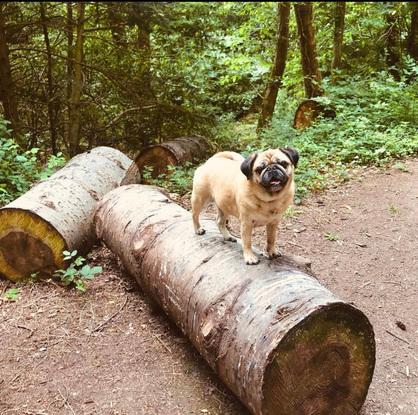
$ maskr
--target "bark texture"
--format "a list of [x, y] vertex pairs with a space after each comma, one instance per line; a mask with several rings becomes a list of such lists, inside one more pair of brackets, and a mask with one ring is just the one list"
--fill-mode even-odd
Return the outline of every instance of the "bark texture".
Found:
[[186, 162], [200, 159], [206, 155], [209, 150], [209, 145], [206, 139], [202, 137], [180, 137], [170, 141], [164, 142], [160, 144], [147, 147], [142, 150], [135, 158], [134, 162], [136, 167], [133, 165], [129, 173], [136, 168], [141, 174], [145, 166], [153, 167], [152, 176], [153, 178], [157, 177], [160, 173], [168, 173], [167, 166], [173, 166], [180, 165]]
[[310, 98], [323, 95], [323, 92], [321, 86], [322, 79], [320, 74], [316, 50], [315, 30], [313, 23], [313, 8], [312, 3], [306, 2], [302, 2], [300, 3], [295, 3], [294, 6], [299, 36], [304, 81], [305, 91], [307, 98]]
[[4, 16], [3, 9], [4, 5], [0, 3], [0, 99], [3, 106], [5, 118], [11, 123], [11, 127], [14, 131], [17, 142], [21, 145], [22, 141], [20, 137], [20, 126], [17, 105], [17, 99], [15, 93], [15, 87], [12, 76], [9, 55], [9, 51], [6, 33], [6, 22]]
[[15, 281], [28, 276], [35, 272], [50, 273], [56, 269], [65, 267], [62, 251], [76, 249], [80, 252], [86, 252], [95, 240], [92, 224], [92, 213], [97, 203], [105, 194], [119, 185], [131, 163], [130, 159], [117, 150], [106, 147], [97, 147], [70, 160], [66, 166], [47, 179], [39, 183], [23, 195], [0, 210], [0, 274]]
[[303, 129], [312, 125], [319, 116], [322, 116], [328, 118], [334, 118], [336, 115], [334, 108], [328, 108], [314, 100], [310, 99], [302, 102], [298, 107], [295, 113], [293, 127], [297, 129]]
[[332, 70], [340, 68], [341, 64], [342, 52], [343, 41], [345, 20], [346, 6], [346, 2], [335, 2], [335, 21], [334, 32], [333, 53]]
[[303, 269], [286, 257], [272, 261], [263, 258], [259, 265], [251, 267], [244, 264], [240, 244], [225, 243], [213, 221], [205, 221], [206, 235], [200, 236], [194, 235], [190, 213], [173, 203], [156, 188], [142, 185], [130, 185], [120, 187], [109, 193], [98, 203], [94, 218], [96, 233], [121, 260], [125, 267], [137, 280], [145, 292], [155, 299], [163, 309], [189, 339], [223, 381], [255, 415], [356, 415], [365, 399], [374, 368], [375, 358], [375, 346], [373, 330], [368, 320], [362, 312], [337, 298]]
[[410, 56], [415, 59], [416, 62], [418, 62], [418, 2], [412, 2], [408, 4], [411, 9], [411, 21], [407, 39], [407, 50]]
[[289, 40], [289, 25], [290, 3], [278, 3], [278, 28], [276, 48], [274, 61], [268, 84], [264, 94], [261, 111], [258, 123], [257, 129], [260, 130], [268, 125], [272, 117], [277, 97], [278, 91], [281, 86], [286, 63]]

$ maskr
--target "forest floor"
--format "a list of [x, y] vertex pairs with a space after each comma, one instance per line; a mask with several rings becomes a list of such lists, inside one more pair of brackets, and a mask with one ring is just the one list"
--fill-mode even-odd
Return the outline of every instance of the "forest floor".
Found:
[[[24, 284], [17, 302], [0, 300], [0, 415], [42, 414], [165, 415], [248, 415], [247, 411], [216, 377], [185, 338], [146, 297], [122, 269], [117, 259], [105, 247], [97, 247], [92, 254], [92, 262], [104, 266], [104, 272], [93, 280], [84, 294], [61, 287], [52, 282]], [[306, 198], [280, 226], [279, 247], [283, 253], [300, 255], [312, 260], [312, 269], [322, 283], [341, 298], [354, 304], [366, 313], [374, 326], [377, 345], [377, 361], [374, 377], [361, 415], [418, 415], [418, 160], [406, 161], [403, 169], [363, 169], [354, 179], [339, 187]], [[254, 242], [264, 249], [264, 231], [258, 231]], [[0, 281], [0, 294], [12, 285], [8, 282]], [[232, 220], [231, 227], [237, 234], [237, 222]], [[206, 214], [213, 218], [213, 209]], [[181, 200], [187, 206], [187, 197]]]

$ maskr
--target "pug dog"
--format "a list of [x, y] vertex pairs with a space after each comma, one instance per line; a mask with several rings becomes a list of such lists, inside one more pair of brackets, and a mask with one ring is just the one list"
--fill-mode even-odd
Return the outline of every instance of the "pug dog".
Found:
[[238, 153], [228, 151], [216, 153], [197, 169], [194, 175], [191, 203], [194, 228], [197, 235], [201, 235], [205, 233], [199, 222], [199, 215], [203, 208], [211, 201], [215, 203], [217, 210], [217, 224], [224, 239], [233, 242], [237, 242], [235, 238], [230, 234], [226, 226], [227, 218], [232, 215], [240, 220], [244, 259], [247, 265], [254, 265], [259, 263], [259, 259], [252, 249], [251, 239], [253, 228], [260, 226], [266, 226], [267, 236], [267, 256], [271, 259], [281, 255], [275, 249], [276, 236], [278, 224], [284, 212], [293, 201], [295, 192], [294, 171], [298, 163], [299, 155], [294, 148], [280, 148], [252, 154], [245, 159]]

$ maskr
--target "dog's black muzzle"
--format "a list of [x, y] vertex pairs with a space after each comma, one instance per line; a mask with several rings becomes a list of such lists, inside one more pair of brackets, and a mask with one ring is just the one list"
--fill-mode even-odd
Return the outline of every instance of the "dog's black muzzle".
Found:
[[289, 177], [285, 171], [283, 167], [277, 164], [273, 164], [268, 166], [267, 166], [262, 174], [261, 179], [261, 184], [270, 190], [279, 190], [284, 187], [289, 179]]

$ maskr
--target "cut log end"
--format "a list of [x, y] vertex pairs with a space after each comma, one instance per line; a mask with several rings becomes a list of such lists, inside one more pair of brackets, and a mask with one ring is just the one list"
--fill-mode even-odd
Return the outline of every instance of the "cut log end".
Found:
[[[152, 167], [152, 172], [151, 174], [152, 178], [157, 178], [160, 174], [164, 174], [168, 172], [167, 166], [173, 166], [178, 164], [177, 160], [173, 153], [169, 149], [159, 146], [155, 146], [149, 148], [138, 156], [135, 163], [138, 168], [139, 172], [143, 172], [145, 166]], [[144, 184], [147, 180], [143, 180]]]
[[5, 208], [0, 211], [0, 274], [13, 281], [17, 281], [37, 272], [41, 272], [45, 274], [50, 274], [57, 268], [62, 268], [65, 266], [62, 252], [67, 249], [66, 242], [56, 229], [43, 219], [28, 211], [21, 209], [11, 209]]
[[357, 414], [365, 400], [368, 388], [371, 382], [375, 361], [375, 348], [373, 330], [369, 322], [361, 312], [346, 304], [338, 303], [319, 310], [288, 333], [273, 353], [265, 373], [263, 388], [263, 414], [270, 415], [352, 415]]

